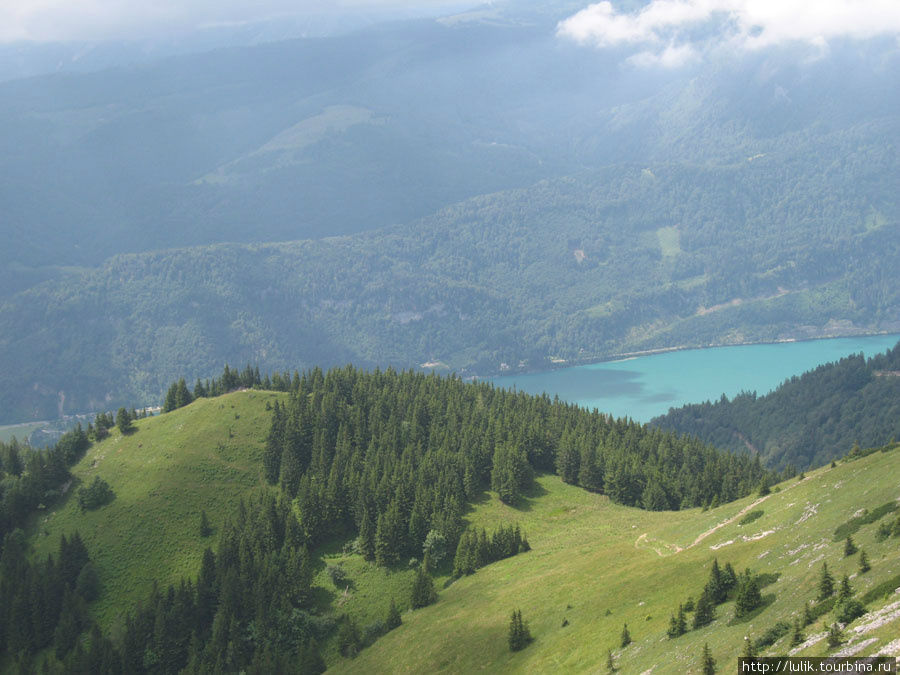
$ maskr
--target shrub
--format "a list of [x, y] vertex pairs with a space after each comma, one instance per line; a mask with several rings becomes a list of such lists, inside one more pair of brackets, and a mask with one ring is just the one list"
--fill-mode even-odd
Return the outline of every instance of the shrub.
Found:
[[746, 514], [739, 522], [739, 526], [750, 524], [764, 515], [764, 510], [755, 510]]
[[98, 508], [112, 501], [115, 496], [113, 491], [107, 482], [96, 475], [89, 486], [79, 488], [77, 496], [79, 506], [82, 512]]

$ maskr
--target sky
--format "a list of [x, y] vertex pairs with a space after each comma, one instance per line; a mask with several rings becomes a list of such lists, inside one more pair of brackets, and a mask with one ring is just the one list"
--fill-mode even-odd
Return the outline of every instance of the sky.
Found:
[[309, 0], [0, 0], [0, 43], [27, 41], [39, 42], [123, 40], [149, 38], [192, 31], [209, 27], [239, 25], [249, 22], [283, 18], [287, 19], [356, 13], [413, 14], [473, 4], [455, 0]]
[[900, 36], [900, 0], [651, 0], [641, 10], [631, 13], [617, 10], [617, 3], [605, 1], [592, 4], [558, 24], [558, 36], [598, 48], [631, 48], [630, 60], [639, 65], [681, 66], [717, 49], [752, 50], [789, 44], [803, 44], [820, 53], [827, 52], [829, 45], [837, 40], [867, 40], [872, 38]]

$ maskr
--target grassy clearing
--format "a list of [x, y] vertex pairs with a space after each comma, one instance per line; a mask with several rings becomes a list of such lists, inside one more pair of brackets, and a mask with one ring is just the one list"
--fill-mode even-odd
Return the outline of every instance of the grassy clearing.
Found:
[[[79, 530], [104, 583], [102, 594], [92, 610], [105, 627], [109, 627], [120, 613], [149, 592], [154, 578], [164, 585], [177, 582], [181, 577], [196, 577], [204, 547], [215, 545], [218, 528], [243, 494], [263, 483], [261, 456], [270, 414], [264, 404], [280, 395], [267, 392], [249, 391], [233, 393], [216, 399], [201, 399], [184, 408], [161, 416], [136, 421], [136, 432], [123, 437], [114, 427], [109, 438], [92, 447], [72, 471], [76, 479], [63, 503], [37, 519], [29, 531], [37, 556], [55, 552], [61, 534]], [[98, 474], [115, 490], [115, 500], [95, 511], [80, 513], [74, 493], [80, 484], [88, 484]], [[203, 540], [199, 534], [200, 511], [205, 509], [213, 527], [213, 535]]]
[[670, 257], [679, 255], [682, 251], [680, 245], [680, 233], [676, 226], [657, 228], [656, 232], [662, 257]]
[[[858, 555], [843, 559], [843, 544], [832, 540], [834, 529], [863, 507], [872, 509], [900, 496], [900, 457], [880, 453], [862, 460], [808, 473], [806, 480], [784, 482], [755, 509], [764, 513], [741, 526], [740, 517], [758, 498], [752, 497], [705, 512], [650, 513], [613, 505], [605, 498], [564, 484], [555, 476], [539, 476], [537, 490], [518, 508], [507, 507], [491, 496], [474, 508], [469, 521], [489, 529], [500, 523], [519, 522], [534, 550], [489, 566], [450, 585], [433, 607], [404, 614], [404, 624], [351, 661], [338, 661], [335, 672], [595, 672], [605, 667], [607, 649], [612, 649], [622, 673], [696, 673], [703, 644], [708, 642], [722, 672], [733, 670], [747, 634], [757, 641], [780, 620], [790, 622], [814, 596], [821, 563], [826, 560], [836, 579], [857, 573]], [[749, 567], [773, 580], [763, 591], [771, 602], [748, 620], [732, 625], [733, 601], [720, 606], [712, 625], [670, 641], [665, 635], [670, 615], [689, 595], [698, 598], [714, 556], [740, 570]], [[873, 524], [861, 527], [854, 537], [873, 563], [871, 572], [852, 578], [858, 596], [900, 573], [900, 552], [896, 538], [876, 543]], [[900, 616], [890, 616], [884, 623], [866, 628], [864, 616], [846, 629], [851, 649], [868, 641], [860, 654], [873, 654], [896, 638], [900, 627]], [[514, 655], [505, 646], [510, 611], [520, 607], [536, 642]], [[764, 653], [786, 654], [789, 636], [780, 636]], [[829, 652], [824, 639], [801, 650], [799, 654], [820, 655]], [[634, 641], [626, 649], [619, 648], [619, 636], [626, 621]], [[808, 637], [819, 631], [829, 613], [805, 630]], [[872, 609], [900, 598], [894, 597], [871, 604]]]

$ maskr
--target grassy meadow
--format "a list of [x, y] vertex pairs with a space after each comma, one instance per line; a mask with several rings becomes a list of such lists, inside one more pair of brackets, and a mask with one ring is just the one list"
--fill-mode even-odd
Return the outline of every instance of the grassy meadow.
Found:
[[[200, 399], [186, 407], [167, 414], [135, 421], [135, 431], [124, 436], [113, 426], [107, 439], [92, 446], [72, 471], [76, 481], [69, 488], [63, 503], [40, 515], [30, 530], [37, 555], [55, 554], [61, 534], [79, 531], [99, 572], [103, 588], [100, 598], [91, 606], [94, 614], [106, 628], [138, 600], [146, 597], [155, 578], [163, 586], [197, 576], [204, 548], [215, 545], [218, 528], [242, 495], [263, 483], [261, 455], [271, 416], [264, 404], [282, 395], [257, 391], [243, 391], [212, 399]], [[79, 486], [88, 484], [98, 474], [112, 487], [116, 499], [97, 510], [81, 513], [75, 494]], [[200, 511], [206, 511], [214, 533], [205, 539], [199, 535]]]
[[[336, 663], [335, 672], [370, 673], [423, 672], [605, 672], [608, 649], [621, 673], [697, 673], [703, 645], [708, 642], [722, 672], [734, 672], [746, 636], [757, 639], [778, 620], [794, 621], [807, 601], [814, 602], [821, 563], [826, 560], [837, 583], [846, 572], [858, 596], [882, 581], [900, 574], [900, 548], [897, 537], [875, 542], [876, 523], [865, 525], [853, 535], [857, 545], [866, 550], [873, 569], [856, 577], [859, 554], [843, 558], [843, 540], [834, 541], [834, 530], [864, 507], [871, 509], [900, 498], [900, 452], [895, 451], [808, 473], [805, 480], [786, 481], [764, 499], [754, 496], [710, 510], [655, 513], [613, 505], [605, 498], [562, 483], [556, 476], [540, 476], [532, 496], [519, 509], [506, 506], [493, 497], [476, 506], [469, 517], [473, 525], [489, 529], [499, 522], [518, 522], [527, 533], [533, 551], [491, 565], [448, 586], [434, 606], [402, 615], [405, 624], [362, 652], [355, 660]], [[714, 623], [672, 640], [666, 636], [671, 613], [691, 595], [696, 601], [707, 579], [713, 558], [732, 564], [738, 573], [749, 567], [759, 573], [779, 575], [777, 581], [761, 589], [764, 599], [773, 594], [775, 600], [747, 620], [733, 625], [734, 601], [719, 605]], [[868, 606], [871, 611], [893, 602], [886, 618], [866, 614], [844, 630], [850, 642], [839, 649], [861, 648], [860, 655], [874, 655], [882, 647], [900, 656], [900, 594]], [[510, 613], [519, 607], [535, 641], [519, 653], [510, 653], [506, 644]], [[836, 653], [825, 645], [822, 623], [831, 613], [804, 629], [806, 637], [818, 640], [797, 652], [798, 656]], [[781, 656], [789, 651], [787, 634], [762, 653]], [[634, 641], [624, 649], [619, 644], [625, 623]], [[763, 515], [741, 526], [742, 514], [762, 510]]]

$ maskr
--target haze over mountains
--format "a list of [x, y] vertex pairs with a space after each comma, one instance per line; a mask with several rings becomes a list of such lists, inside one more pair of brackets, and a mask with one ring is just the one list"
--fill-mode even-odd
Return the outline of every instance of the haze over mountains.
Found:
[[[542, 368], [552, 358], [601, 358], [625, 350], [896, 329], [898, 124], [897, 46], [889, 31], [861, 36], [820, 26], [825, 42], [791, 34], [762, 49], [738, 45], [745, 14], [734, 13], [737, 32], [705, 18], [688, 25], [661, 24], [638, 3], [617, 5], [605, 19], [634, 30], [599, 37], [579, 3], [510, 3], [439, 18], [393, 22], [334, 36], [219, 49], [90, 73], [65, 73], [0, 83], [0, 164], [5, 243], [0, 256], [3, 419], [9, 421], [123, 402], [155, 402], [173, 376], [206, 377], [227, 361], [280, 369], [345, 362], [405, 366], [437, 361], [461, 372], [495, 373], [502, 363]], [[763, 20], [744, 39], [780, 34]], [[336, 235], [350, 237], [303, 244], [256, 245]]]

